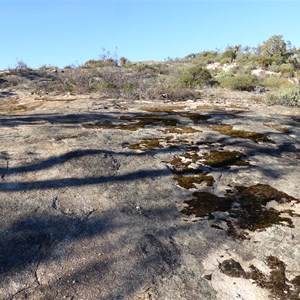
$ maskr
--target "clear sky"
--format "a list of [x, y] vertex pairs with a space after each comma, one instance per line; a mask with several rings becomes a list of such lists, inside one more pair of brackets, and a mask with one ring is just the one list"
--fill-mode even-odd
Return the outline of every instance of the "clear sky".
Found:
[[188, 54], [205, 50], [225, 49], [229, 45], [241, 44], [251, 46], [256, 46], [275, 34], [280, 34], [298, 48], [300, 47], [300, 0], [273, 0], [237, 0], [233, 1], [221, 0], [199, 1], [145, 0], [136, 1], [116, 0], [107, 1], [97, 0], [0, 0], [0, 26], [1, 30], [0, 51], [0, 69], [16, 66], [17, 61], [21, 60], [33, 68], [37, 68], [43, 65], [55, 65], [61, 67], [72, 64], [81, 64], [90, 59], [98, 59], [103, 52], [102, 47], [114, 54], [116, 47], [118, 56], [125, 56], [131, 61], [154, 60], [163, 60], [169, 57], [183, 57]]

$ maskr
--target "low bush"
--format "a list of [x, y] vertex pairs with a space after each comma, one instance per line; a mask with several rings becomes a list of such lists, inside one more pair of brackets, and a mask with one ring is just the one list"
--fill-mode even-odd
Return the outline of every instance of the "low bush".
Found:
[[291, 64], [283, 64], [280, 66], [281, 76], [285, 78], [290, 78], [294, 76], [294, 66]]
[[275, 77], [273, 76], [271, 77], [267, 77], [263, 79], [260, 83], [262, 86], [268, 89], [277, 89], [289, 88], [293, 86], [295, 84], [293, 83], [287, 79], [279, 77]]
[[153, 74], [168, 75], [170, 71], [169, 70], [168, 65], [159, 63], [153, 64], [143, 63], [139, 63], [135, 65], [134, 68], [136, 70], [140, 73], [145, 74]]
[[281, 71], [281, 66], [277, 64], [273, 63], [274, 64], [269, 65], [267, 69], [267, 71], [278, 73]]
[[220, 85], [223, 87], [228, 88], [232, 90], [247, 91], [254, 91], [256, 86], [258, 85], [258, 79], [256, 76], [252, 75], [237, 75], [235, 76], [226, 76], [222, 78], [219, 78]]
[[88, 60], [83, 66], [83, 68], [91, 68], [110, 67], [114, 67], [118, 65], [117, 61], [111, 58], [106, 58], [108, 59], [92, 60]]
[[268, 98], [269, 102], [277, 104], [280, 104], [288, 106], [296, 107], [300, 107], [300, 86], [294, 86], [294, 87], [287, 89], [284, 90], [276, 94], [270, 94]]
[[205, 65], [219, 61], [219, 53], [215, 51], [203, 51], [197, 54], [192, 54], [184, 58], [186, 62], [187, 61], [191, 61], [192, 63], [205, 66]]
[[181, 82], [187, 87], [192, 88], [199, 87], [207, 85], [211, 85], [211, 82], [212, 78], [211, 74], [208, 70], [203, 68], [200, 66], [195, 66], [184, 70], [181, 76]]
[[199, 98], [199, 93], [193, 90], [186, 88], [174, 87], [156, 86], [158, 87], [153, 86], [145, 92], [146, 91], [140, 90], [140, 91], [139, 95], [141, 100], [142, 99], [150, 99], [155, 100], [159, 99], [163, 100], [182, 101], [186, 100]]

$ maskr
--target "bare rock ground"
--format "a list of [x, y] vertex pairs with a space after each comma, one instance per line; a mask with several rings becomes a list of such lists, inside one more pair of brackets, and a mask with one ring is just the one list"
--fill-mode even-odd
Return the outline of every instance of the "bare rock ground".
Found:
[[213, 94], [197, 101], [177, 102], [155, 101], [151, 102], [102, 100], [93, 95], [83, 96], [36, 97], [11, 93], [1, 98], [0, 111], [0, 299], [248, 299], [299, 299], [300, 285], [300, 203], [300, 154], [300, 123], [299, 110], [277, 106], [269, 107], [243, 98], [222, 100]]

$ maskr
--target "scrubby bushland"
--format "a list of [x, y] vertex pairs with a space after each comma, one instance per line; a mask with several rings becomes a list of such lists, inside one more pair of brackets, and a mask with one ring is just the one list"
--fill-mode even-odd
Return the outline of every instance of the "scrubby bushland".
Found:
[[270, 103], [280, 104], [288, 106], [291, 106], [300, 107], [300, 86], [295, 86], [284, 90], [280, 92], [275, 94], [271, 94], [268, 99]]
[[[290, 105], [298, 105], [297, 95], [292, 88], [300, 79], [300, 50], [292, 46], [290, 42], [284, 40], [282, 36], [274, 35], [256, 48], [238, 45], [228, 47], [223, 51], [205, 51], [190, 54], [183, 58], [169, 59], [164, 62], [130, 62], [124, 57], [118, 58], [117, 54], [111, 54], [103, 48], [103, 54], [97, 59], [92, 59], [80, 66], [69, 66], [62, 69], [44, 66], [36, 70], [29, 67], [20, 60], [14, 69], [10, 69], [0, 74], [0, 88], [8, 91], [16, 89], [22, 89], [36, 93], [50, 93], [54, 94], [69, 93], [79, 94], [98, 93], [99, 97], [108, 98], [185, 100], [199, 97], [197, 90], [215, 85], [239, 91], [272, 92], [271, 98], [283, 104]], [[279, 91], [286, 88], [286, 94]]]
[[30, 86], [34, 92], [55, 93], [61, 93], [70, 92], [76, 94], [99, 93], [100, 97], [107, 98], [147, 99], [161, 99], [180, 100], [193, 99], [199, 97], [199, 93], [180, 84], [176, 79], [177, 73], [174, 71], [174, 78], [170, 75], [162, 75], [157, 73], [157, 66], [150, 68], [140, 69], [136, 66], [123, 68], [115, 66], [88, 67], [85, 65], [81, 67], [63, 69], [54, 74], [54, 81], [46, 81], [42, 78], [32, 81]]
[[211, 63], [218, 62], [220, 59], [220, 53], [219, 53], [216, 51], [203, 51], [201, 52], [197, 53], [199, 54], [192, 53], [183, 58], [183, 61], [188, 62], [202, 66], [204, 66]]
[[273, 76], [269, 76], [264, 78], [260, 81], [260, 85], [261, 85], [266, 88], [271, 90], [275, 90], [287, 88], [294, 86], [294, 83], [289, 80], [285, 78]]
[[132, 69], [133, 69], [140, 73], [145, 74], [152, 74], [169, 75], [171, 71], [172, 68], [166, 63], [135, 63], [137, 64], [132, 64]]
[[117, 61], [111, 58], [106, 58], [108, 59], [92, 60], [88, 60], [83, 66], [83, 67], [92, 68], [103, 67], [116, 66], [118, 65]]
[[195, 67], [191, 67], [184, 70], [181, 77], [181, 82], [187, 87], [192, 88], [199, 87], [207, 85], [211, 85], [212, 77], [210, 73], [207, 69], [205, 69], [200, 66], [193, 66]]
[[222, 87], [225, 87], [233, 90], [246, 91], [250, 92], [255, 90], [255, 89], [258, 84], [258, 79], [256, 76], [252, 75], [237, 75], [235, 76], [227, 76], [219, 78], [219, 81]]

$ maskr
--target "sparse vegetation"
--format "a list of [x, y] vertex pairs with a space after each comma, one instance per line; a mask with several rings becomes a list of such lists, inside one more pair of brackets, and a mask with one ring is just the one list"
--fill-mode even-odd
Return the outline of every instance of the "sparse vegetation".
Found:
[[282, 91], [276, 94], [271, 94], [268, 99], [272, 103], [278, 104], [282, 104], [288, 106], [295, 106], [300, 107], [300, 86], [295, 86], [290, 88], [289, 88]]
[[252, 75], [237, 75], [235, 76], [226, 76], [222, 78], [220, 78], [220, 82], [221, 86], [234, 90], [246, 91], [250, 92], [255, 90], [255, 88], [258, 84], [258, 79], [256, 76]]
[[183, 72], [181, 79], [182, 83], [186, 86], [190, 88], [194, 88], [203, 86], [204, 85], [210, 85], [212, 78], [211, 74], [210, 73], [207, 69], [205, 69], [198, 65], [187, 69]]
[[60, 69], [54, 66], [43, 66], [35, 70], [31, 68], [21, 60], [17, 62], [16, 66], [6, 71], [0, 75], [0, 89], [23, 89], [40, 94], [49, 94], [72, 93], [76, 94], [99, 93], [99, 97], [106, 98], [120, 98], [150, 100], [156, 99], [171, 100], [182, 100], [195, 99], [200, 97], [199, 89], [204, 90], [212, 87], [224, 87], [234, 91], [263, 93], [265, 98], [271, 103], [278, 103], [291, 106], [299, 106], [298, 86], [300, 77], [300, 50], [291, 45], [290, 41], [285, 41], [281, 35], [274, 35], [256, 48], [239, 45], [228, 46], [224, 51], [202, 51], [198, 53], [191, 53], [183, 58], [169, 59], [164, 62], [131, 62], [124, 56], [118, 57], [117, 53], [112, 54], [104, 49], [98, 59], [90, 59], [82, 65], [73, 65]]

